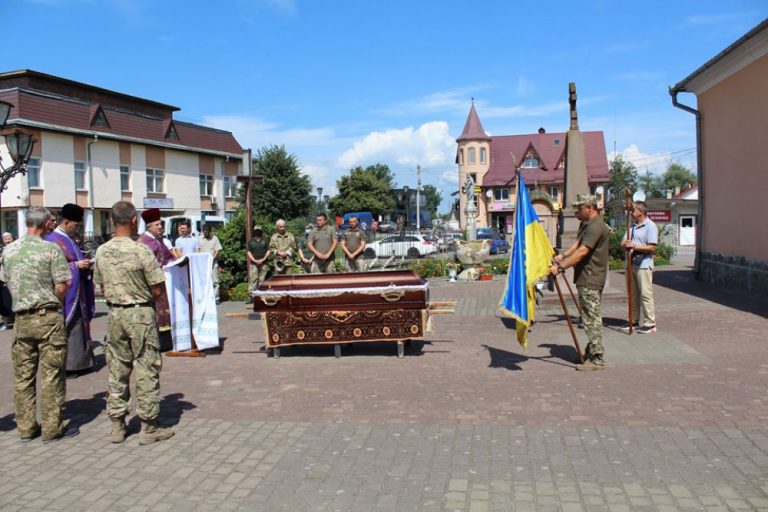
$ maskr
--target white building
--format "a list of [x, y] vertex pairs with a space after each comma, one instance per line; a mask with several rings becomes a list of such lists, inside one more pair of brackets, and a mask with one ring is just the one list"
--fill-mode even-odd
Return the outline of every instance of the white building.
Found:
[[[0, 73], [0, 100], [13, 104], [7, 123], [7, 129], [19, 128], [34, 134], [35, 144], [26, 175], [13, 178], [2, 195], [2, 231], [23, 232], [25, 209], [31, 206], [44, 206], [56, 212], [66, 203], [75, 203], [85, 208], [84, 232], [102, 236], [111, 231], [108, 220], [109, 210], [117, 200], [132, 201], [139, 210], [158, 206], [165, 216], [206, 214], [228, 216], [236, 210], [237, 175], [249, 168], [250, 151], [245, 151], [230, 132], [174, 120], [172, 115], [179, 108], [30, 70]], [[0, 155], [6, 168], [12, 163], [4, 141], [0, 139]]]

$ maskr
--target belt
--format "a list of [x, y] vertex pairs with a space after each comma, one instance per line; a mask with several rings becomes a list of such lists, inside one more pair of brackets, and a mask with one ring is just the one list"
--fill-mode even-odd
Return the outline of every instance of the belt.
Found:
[[150, 307], [154, 306], [154, 302], [148, 302], [128, 304], [115, 304], [107, 302], [108, 307], [113, 308], [129, 308], [146, 307]]
[[53, 306], [49, 306], [51, 307], [46, 307], [30, 309], [21, 311], [16, 311], [14, 315], [20, 315], [20, 316], [37, 314], [40, 315], [44, 315], [50, 312], [53, 313], [59, 313], [61, 308]]

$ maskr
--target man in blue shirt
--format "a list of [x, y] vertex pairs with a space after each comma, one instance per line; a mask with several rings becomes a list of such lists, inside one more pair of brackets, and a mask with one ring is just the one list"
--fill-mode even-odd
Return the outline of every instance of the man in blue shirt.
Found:
[[[636, 201], [633, 206], [632, 215], [634, 219], [634, 224], [631, 230], [631, 240], [624, 240], [621, 245], [626, 249], [631, 249], [632, 261], [633, 285], [632, 289], [633, 297], [633, 309], [632, 316], [635, 322], [641, 326], [635, 331], [640, 334], [651, 334], [656, 332], [652, 276], [654, 265], [654, 256], [658, 240], [658, 229], [655, 223], [647, 217], [647, 203], [640, 201]], [[625, 333], [629, 333], [629, 326], [622, 329]], [[640, 315], [642, 309], [642, 323], [640, 323]]]

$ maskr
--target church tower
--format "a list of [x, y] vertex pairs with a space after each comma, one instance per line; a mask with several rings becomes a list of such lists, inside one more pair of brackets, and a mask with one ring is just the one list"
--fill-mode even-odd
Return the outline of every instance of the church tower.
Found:
[[[457, 150], [456, 161], [458, 165], [460, 198], [460, 227], [462, 231], [466, 231], [466, 194], [462, 191], [467, 179], [467, 175], [471, 175], [477, 191], [482, 186], [483, 178], [490, 167], [490, 145], [491, 139], [484, 130], [482, 124], [476, 111], [473, 98], [469, 114], [462, 133], [456, 140], [458, 146]], [[477, 212], [476, 227], [487, 227], [487, 198], [476, 191], [475, 196]]]

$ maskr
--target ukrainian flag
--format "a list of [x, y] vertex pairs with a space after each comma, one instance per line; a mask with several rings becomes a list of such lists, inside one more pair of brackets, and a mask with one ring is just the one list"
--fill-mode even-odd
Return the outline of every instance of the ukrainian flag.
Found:
[[527, 349], [527, 331], [535, 316], [535, 283], [548, 273], [554, 252], [550, 242], [531, 203], [522, 175], [519, 174], [517, 189], [514, 236], [514, 241], [506, 287], [499, 305], [500, 314], [516, 319], [516, 331], [518, 342]]

